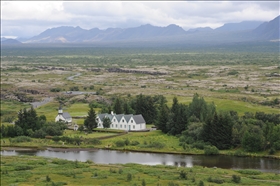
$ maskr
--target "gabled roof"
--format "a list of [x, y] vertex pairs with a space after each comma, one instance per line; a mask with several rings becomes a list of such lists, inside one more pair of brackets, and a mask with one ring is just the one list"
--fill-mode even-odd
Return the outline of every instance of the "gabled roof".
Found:
[[142, 115], [141, 114], [139, 115], [134, 115], [133, 118], [136, 124], [146, 123]]
[[103, 121], [103, 117], [104, 119], [105, 115], [108, 115], [106, 113], [104, 114], [98, 114], [99, 119], [102, 121]]
[[63, 118], [67, 119], [71, 119], [72, 118], [70, 114], [67, 112], [63, 112], [62, 117], [63, 115]]
[[131, 114], [129, 115], [124, 115], [124, 117], [127, 123], [128, 123], [131, 118], [133, 115]]
[[116, 118], [119, 123], [121, 119], [124, 115], [125, 114], [123, 114], [122, 114], [115, 115]]
[[108, 114], [107, 113], [105, 117], [109, 118], [110, 120], [111, 121], [114, 115]]

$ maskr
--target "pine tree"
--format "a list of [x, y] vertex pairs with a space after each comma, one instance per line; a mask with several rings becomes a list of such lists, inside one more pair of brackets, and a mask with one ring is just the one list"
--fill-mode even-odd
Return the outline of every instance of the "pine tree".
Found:
[[91, 131], [95, 128], [97, 128], [96, 114], [93, 108], [94, 107], [90, 107], [90, 110], [88, 111], [88, 115], [84, 121], [84, 126], [86, 126], [88, 131], [89, 132], [93, 132]]
[[156, 125], [158, 129], [165, 133], [169, 132], [167, 130], [167, 125], [169, 113], [169, 109], [165, 103], [163, 102], [162, 101], [160, 108], [160, 110], [158, 118], [156, 122]]
[[120, 98], [116, 98], [116, 100], [115, 100], [113, 108], [115, 113], [118, 114], [123, 114], [123, 108]]
[[111, 121], [108, 117], [104, 117], [103, 120], [103, 126], [105, 129], [110, 128], [111, 122]]

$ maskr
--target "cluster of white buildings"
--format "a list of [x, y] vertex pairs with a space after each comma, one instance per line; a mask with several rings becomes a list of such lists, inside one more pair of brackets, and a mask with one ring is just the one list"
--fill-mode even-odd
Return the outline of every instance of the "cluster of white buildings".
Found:
[[121, 130], [134, 131], [145, 130], [146, 128], [146, 123], [142, 115], [137, 115], [129, 114], [131, 115], [118, 114], [114, 114], [112, 111], [111, 114], [103, 113], [105, 114], [98, 114], [97, 118], [98, 126], [97, 128], [104, 128], [103, 125], [103, 120], [105, 117], [109, 118], [111, 122], [110, 129], [116, 129]]
[[[102, 114], [98, 114], [96, 120], [98, 124], [98, 127], [96, 128], [104, 128], [103, 125], [103, 119], [105, 118], [109, 118], [111, 122], [110, 129], [114, 129], [130, 131], [138, 131], [145, 130], [146, 128], [146, 123], [142, 115], [135, 115], [131, 114], [127, 115], [121, 114], [115, 114], [112, 112], [109, 114], [106, 113]], [[71, 123], [72, 121], [72, 119], [71, 115], [67, 112], [63, 112], [62, 108], [60, 107], [59, 106], [58, 113], [58, 114], [55, 119], [55, 122], [59, 121], [63, 121], [67, 123]], [[78, 125], [74, 125], [74, 130], [76, 130], [78, 129]]]

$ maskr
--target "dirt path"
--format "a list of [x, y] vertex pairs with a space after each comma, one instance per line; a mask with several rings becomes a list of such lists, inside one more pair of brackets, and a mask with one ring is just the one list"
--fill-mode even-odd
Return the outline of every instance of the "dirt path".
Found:
[[35, 102], [29, 103], [34, 107], [32, 108], [37, 108], [50, 102], [53, 100], [53, 97], [46, 97], [48, 98], [44, 98], [43, 101], [39, 102]]

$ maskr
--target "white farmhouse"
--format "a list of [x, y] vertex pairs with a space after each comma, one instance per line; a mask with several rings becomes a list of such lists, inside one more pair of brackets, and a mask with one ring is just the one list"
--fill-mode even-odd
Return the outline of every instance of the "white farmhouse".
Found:
[[62, 121], [67, 122], [65, 123], [70, 123], [72, 122], [72, 118], [70, 114], [67, 112], [63, 112], [61, 105], [58, 110], [58, 114], [55, 119], [55, 122]]
[[129, 115], [119, 114], [114, 114], [112, 111], [111, 114], [103, 113], [105, 114], [98, 114], [97, 119], [98, 127], [96, 128], [104, 128], [103, 125], [103, 119], [106, 117], [110, 119], [111, 123], [110, 129], [114, 129], [132, 131], [136, 131], [145, 130], [146, 128], [146, 123], [142, 115], [135, 115], [131, 114]]

